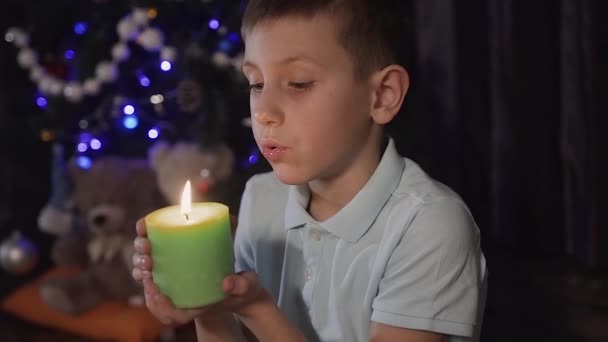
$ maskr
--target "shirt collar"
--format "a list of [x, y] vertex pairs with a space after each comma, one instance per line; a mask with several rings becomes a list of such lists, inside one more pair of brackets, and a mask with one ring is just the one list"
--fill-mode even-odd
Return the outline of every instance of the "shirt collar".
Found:
[[[333, 216], [325, 221], [318, 223], [325, 229], [342, 239], [352, 243], [357, 242], [371, 226], [399, 183], [405, 166], [405, 160], [399, 155], [391, 137], [377, 168], [368, 181], [355, 197], [343, 208]], [[306, 210], [310, 196], [308, 185], [292, 185], [289, 190], [285, 214], [285, 229], [297, 228], [311, 222], [316, 222]]]

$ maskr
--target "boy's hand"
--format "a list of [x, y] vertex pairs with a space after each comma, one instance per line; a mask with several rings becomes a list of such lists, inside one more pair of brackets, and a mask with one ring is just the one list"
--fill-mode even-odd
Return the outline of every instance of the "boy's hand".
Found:
[[164, 324], [183, 324], [199, 317], [204, 320], [219, 312], [230, 312], [248, 318], [259, 304], [274, 304], [269, 294], [261, 285], [255, 272], [249, 271], [227, 276], [222, 283], [222, 288], [228, 297], [222, 301], [202, 308], [192, 309], [178, 309], [174, 307], [169, 298], [161, 294], [158, 288], [152, 280], [151, 272], [153, 264], [150, 254], [151, 248], [144, 221], [139, 219], [136, 226], [138, 236], [133, 243], [136, 251], [133, 257], [133, 267], [132, 275], [135, 280], [143, 281], [146, 305], [151, 312]]
[[194, 309], [176, 309], [169, 298], [161, 294], [156, 284], [149, 278], [143, 278], [145, 298], [146, 304], [148, 308], [159, 320], [165, 324], [174, 324], [179, 325], [187, 323], [198, 317], [203, 320], [211, 319], [219, 313], [228, 312], [247, 317], [251, 315], [256, 306], [270, 303], [274, 304], [267, 293], [261, 286], [258, 281], [257, 276], [254, 272], [249, 271], [228, 276], [223, 280], [222, 287], [227, 296], [223, 301], [203, 307]]
[[160, 293], [158, 288], [150, 278], [143, 278], [144, 291], [146, 306], [154, 316], [164, 324], [169, 325], [180, 325], [185, 324], [200, 316], [204, 313], [205, 309], [179, 309], [175, 308], [169, 299]]
[[141, 281], [144, 279], [151, 279], [152, 261], [150, 254], [151, 250], [151, 246], [149, 241], [147, 238], [147, 231], [144, 219], [139, 219], [136, 224], [137, 237], [134, 241], [135, 252], [133, 256], [133, 264], [132, 277], [137, 281]]

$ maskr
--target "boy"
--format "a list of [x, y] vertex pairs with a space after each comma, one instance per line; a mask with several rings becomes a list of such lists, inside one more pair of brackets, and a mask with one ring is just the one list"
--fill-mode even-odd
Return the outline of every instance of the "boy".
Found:
[[485, 297], [486, 270], [485, 261], [479, 245], [479, 232], [467, 208], [460, 198], [446, 187], [432, 180], [413, 162], [398, 155], [392, 140], [384, 136], [383, 130], [400, 109], [409, 85], [408, 73], [396, 61], [392, 46], [400, 43], [389, 38], [399, 27], [391, 27], [391, 9], [384, 1], [362, 0], [311, 0], [303, 1], [251, 0], [244, 15], [243, 34], [246, 48], [243, 71], [251, 86], [250, 101], [254, 135], [260, 149], [273, 168], [273, 173], [255, 176], [247, 184], [242, 200], [235, 243], [236, 269], [241, 272], [226, 278], [222, 285], [229, 298], [220, 303], [196, 310], [177, 310], [159, 293], [150, 276], [152, 262], [143, 222], [138, 222], [133, 277], [143, 281], [147, 307], [166, 324], [195, 321], [199, 341], [226, 341], [243, 339], [233, 314], [261, 341], [477, 341]]

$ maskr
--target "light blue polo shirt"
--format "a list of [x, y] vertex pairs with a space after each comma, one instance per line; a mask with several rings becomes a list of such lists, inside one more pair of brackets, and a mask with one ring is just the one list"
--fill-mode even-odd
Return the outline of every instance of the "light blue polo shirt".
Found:
[[235, 243], [236, 270], [256, 270], [263, 285], [274, 297], [283, 313], [312, 341], [367, 341], [371, 321], [400, 327], [438, 332], [450, 336], [447, 341], [477, 341], [485, 305], [486, 265], [480, 246], [479, 230], [462, 199], [447, 187], [433, 180], [413, 161], [399, 156], [391, 139], [375, 172], [358, 194], [340, 212], [323, 222], [316, 221], [306, 211], [309, 195], [308, 186], [290, 186], [280, 183], [272, 173], [254, 176], [247, 184], [242, 200]]

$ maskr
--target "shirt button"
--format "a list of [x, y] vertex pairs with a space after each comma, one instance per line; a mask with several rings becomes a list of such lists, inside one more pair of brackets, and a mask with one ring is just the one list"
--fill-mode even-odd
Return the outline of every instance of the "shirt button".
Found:
[[314, 229], [310, 231], [310, 237], [315, 241], [320, 241], [321, 237], [321, 232], [317, 230]]
[[310, 281], [312, 278], [312, 271], [310, 267], [307, 267], [305, 270], [304, 275], [307, 281]]

